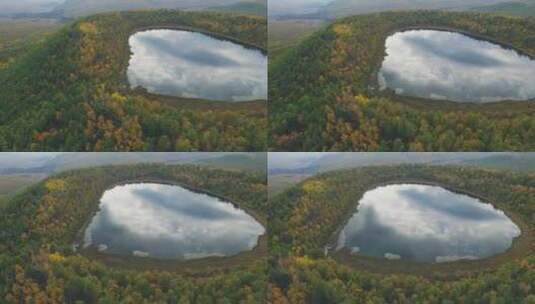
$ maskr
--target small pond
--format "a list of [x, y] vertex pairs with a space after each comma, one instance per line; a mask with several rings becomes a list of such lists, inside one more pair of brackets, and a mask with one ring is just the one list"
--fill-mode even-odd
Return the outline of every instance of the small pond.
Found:
[[502, 253], [510, 248], [514, 239], [520, 235], [521, 231], [502, 211], [495, 209], [492, 205], [466, 195], [453, 192], [437, 186], [410, 184], [396, 184], [376, 188], [365, 193], [359, 203], [357, 212], [352, 216], [338, 236], [337, 250], [347, 248], [352, 254], [383, 258], [393, 260], [404, 260], [416, 262], [435, 263], [486, 258]]
[[395, 33], [386, 39], [386, 56], [379, 71], [378, 78], [380, 89], [390, 89], [400, 95], [439, 100], [446, 100], [459, 102], [484, 103], [508, 100], [530, 100], [535, 98], [535, 61], [511, 49], [489, 42], [475, 39], [459, 33], [433, 30], [412, 30]]
[[192, 191], [179, 186], [153, 183], [136, 183], [116, 186], [109, 190], [105, 191], [100, 201], [100, 209], [92, 219], [85, 231], [83, 243], [84, 249], [91, 246], [98, 251], [109, 254], [167, 259], [191, 259], [215, 256], [231, 256], [243, 251], [252, 250], [265, 230], [263, 226], [247, 213], [230, 203], [209, 195]]
[[127, 78], [132, 88], [141, 86], [151, 93], [187, 98], [193, 98], [234, 102], [267, 99], [267, 56], [260, 50], [251, 48], [226, 40], [217, 39], [206, 34], [177, 30], [158, 29], [138, 32], [131, 36], [129, 40], [132, 54], [127, 71]]

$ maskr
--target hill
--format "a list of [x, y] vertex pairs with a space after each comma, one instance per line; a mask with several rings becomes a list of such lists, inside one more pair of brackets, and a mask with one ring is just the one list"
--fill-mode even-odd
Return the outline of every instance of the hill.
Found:
[[525, 5], [529, 5], [534, 0], [399, 0], [395, 1], [389, 0], [321, 0], [291, 1], [273, 0], [270, 6], [270, 14], [275, 20], [302, 19], [333, 19], [355, 15], [359, 15], [389, 11], [428, 10], [480, 11], [482, 12], [494, 10], [507, 10], [516, 11]]
[[505, 170], [510, 170], [522, 172], [535, 172], [535, 153], [519, 153], [517, 154], [511, 154], [503, 155], [499, 154], [486, 157], [478, 159], [466, 160], [463, 161], [464, 164], [487, 168]]
[[186, 12], [171, 10], [159, 10], [102, 14], [88, 17], [67, 25], [23, 56], [16, 58], [7, 68], [0, 70], [0, 148], [5, 151], [13, 150], [22, 151], [34, 150], [45, 151], [192, 151], [211, 151], [215, 150], [236, 151], [264, 151], [266, 144], [266, 109], [264, 101], [234, 103], [184, 99], [150, 94], [143, 91], [131, 90], [124, 77], [130, 54], [128, 37], [137, 30], [148, 27], [184, 26], [227, 37], [266, 49], [267, 24], [265, 18], [206, 12]]
[[267, 166], [267, 153], [121, 153], [117, 152], [113, 153], [100, 152], [102, 153], [24, 153], [20, 154], [10, 153], [0, 154], [0, 209], [14, 195], [44, 179], [51, 175], [61, 172], [76, 169], [107, 165], [146, 164], [193, 164], [212, 168], [236, 171], [258, 172], [265, 175]]
[[250, 1], [244, 1], [222, 6], [220, 5], [207, 8], [206, 10], [216, 11], [223, 12], [236, 13], [251, 14], [260, 16], [267, 17], [267, 5], [266, 1], [258, 0], [252, 0]]
[[398, 1], [384, 0], [333, 0], [325, 9], [329, 15], [339, 17], [348, 16], [356, 14], [366, 14], [376, 12], [398, 10], [414, 10], [437, 9], [448, 9], [465, 10], [473, 8], [471, 7], [499, 4], [504, 2], [504, 0], [402, 0]]
[[267, 153], [253, 153], [247, 154], [230, 153], [217, 157], [209, 157], [193, 161], [193, 163], [200, 165], [223, 169], [231, 170], [260, 172], [261, 173], [266, 174], [267, 166]]
[[482, 12], [485, 12], [499, 14], [516, 16], [527, 17], [535, 16], [535, 1], [531, 0], [525, 0], [527, 1], [515, 2], [507, 2], [471, 8], [471, 10]]
[[33, 46], [43, 41], [47, 37], [52, 34], [60, 28], [61, 24], [51, 20], [42, 20], [38, 19], [32, 20], [4, 20], [0, 19], [0, 70], [7, 67], [17, 57], [33, 48]]
[[497, 16], [485, 14], [433, 11], [417, 11], [413, 12], [393, 12], [356, 16], [338, 20], [327, 27], [313, 34], [298, 45], [277, 56], [270, 64], [269, 112], [270, 118], [270, 147], [275, 150], [298, 151], [527, 151], [535, 149], [535, 102], [501, 102], [483, 105], [451, 103], [400, 97], [396, 95], [379, 93], [374, 89], [375, 75], [384, 58], [386, 38], [393, 32], [409, 27], [428, 28], [445, 28], [466, 32], [510, 45], [535, 58], [535, 20]]
[[[4, 199], [4, 201], [8, 199], [13, 195], [14, 195], [23, 189], [43, 179], [46, 175], [38, 174], [30, 174], [26, 175], [22, 174], [20, 175], [7, 175], [9, 176], [0, 175], [0, 200]], [[0, 202], [0, 209], [2, 205]]]
[[33, 174], [40, 175], [48, 175], [68, 170], [86, 168], [95, 166], [137, 164], [146, 163], [177, 164], [195, 164], [205, 166], [209, 166], [231, 170], [236, 170], [257, 171], [264, 172], [266, 169], [267, 153], [218, 152], [204, 153], [154, 153], [148, 152], [140, 153], [102, 152], [100, 153], [40, 153], [16, 154], [8, 153], [0, 154], [0, 175]]
[[278, 56], [282, 54], [288, 49], [297, 46], [300, 42], [325, 25], [325, 22], [314, 20], [293, 20], [279, 21], [270, 19], [269, 24], [268, 42], [269, 48], [269, 56], [270, 62], [275, 61]]
[[65, 2], [55, 7], [54, 10], [57, 11], [62, 12], [65, 17], [75, 18], [88, 15], [105, 12], [147, 9], [200, 9], [215, 6], [231, 5], [239, 1], [237, 0], [206, 0], [201, 2], [193, 0], [66, 0]]
[[28, 301], [63, 303], [114, 303], [121, 302], [152, 303], [223, 302], [236, 303], [241, 302], [258, 303], [264, 300], [267, 281], [265, 269], [265, 241], [260, 240], [259, 245], [252, 251], [225, 258], [205, 258], [188, 262], [139, 259], [110, 260], [73, 252], [72, 245], [77, 236], [98, 207], [100, 197], [105, 190], [121, 181], [144, 180], [165, 180], [204, 190], [229, 199], [265, 224], [267, 203], [265, 179], [261, 174], [209, 169], [196, 166], [131, 165], [94, 168], [65, 172], [49, 178], [33, 186], [9, 200], [0, 212], [0, 297], [7, 303], [16, 303]]

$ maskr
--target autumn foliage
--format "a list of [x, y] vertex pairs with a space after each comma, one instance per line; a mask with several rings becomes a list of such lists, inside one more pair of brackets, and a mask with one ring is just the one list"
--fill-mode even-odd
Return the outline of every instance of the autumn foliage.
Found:
[[497, 208], [519, 216], [531, 230], [535, 229], [535, 180], [533, 175], [486, 170], [460, 166], [397, 165], [399, 166], [371, 167], [327, 172], [310, 178], [275, 197], [270, 199], [269, 246], [271, 251], [269, 295], [274, 303], [471, 303], [532, 303], [535, 299], [535, 246], [528, 246], [523, 256], [488, 268], [482, 268], [474, 274], [462, 275], [444, 280], [440, 273], [428, 273], [426, 277], [417, 274], [375, 273], [371, 268], [366, 270], [351, 266], [325, 254], [324, 249], [348, 216], [354, 213], [360, 197], [371, 188], [384, 183], [406, 181], [416, 181], [440, 184], [487, 198]]
[[416, 11], [412, 12], [393, 12], [351, 17], [338, 20], [325, 29], [318, 31], [299, 45], [279, 56], [270, 64], [269, 109], [270, 133], [269, 144], [272, 149], [278, 151], [528, 151], [535, 150], [535, 107], [533, 101], [474, 105], [405, 98], [377, 91], [376, 74], [385, 56], [385, 39], [394, 32], [411, 27], [430, 27], [457, 30], [509, 44], [535, 58], [535, 20], [481, 14], [432, 11]]
[[174, 182], [205, 190], [228, 198], [263, 221], [266, 217], [267, 199], [265, 179], [261, 174], [211, 169], [194, 166], [131, 165], [78, 170], [62, 173], [43, 181], [13, 198], [0, 213], [0, 298], [2, 303], [220, 303], [259, 303], [264, 300], [267, 283], [264, 258], [258, 257], [248, 262], [209, 272], [198, 270], [181, 273], [146, 267], [139, 271], [139, 264], [126, 269], [106, 265], [102, 262], [73, 251], [72, 245], [77, 235], [98, 208], [100, 196], [110, 186], [121, 181], [150, 179]]
[[215, 102], [166, 97], [130, 89], [125, 76], [130, 54], [128, 39], [136, 30], [156, 26], [186, 26], [233, 38], [239, 41], [266, 49], [267, 26], [265, 18], [219, 13], [184, 12], [172, 10], [159, 10], [101, 14], [85, 18], [66, 26], [50, 37], [36, 49], [18, 58], [6, 68], [0, 70], [0, 150], [35, 151], [266, 151], [267, 113], [264, 101], [245, 103]]

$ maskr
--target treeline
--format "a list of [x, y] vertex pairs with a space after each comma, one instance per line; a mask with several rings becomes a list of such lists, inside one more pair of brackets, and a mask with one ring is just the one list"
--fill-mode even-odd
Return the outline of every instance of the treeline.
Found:
[[241, 16], [219, 13], [201, 13], [160, 10], [102, 14], [82, 19], [62, 29], [50, 38], [39, 48], [19, 58], [7, 68], [0, 71], [0, 149], [23, 151], [29, 150], [50, 151], [66, 150], [75, 151], [176, 151], [212, 151], [217, 150], [236, 151], [245, 150], [250, 151], [265, 150], [267, 124], [265, 107], [259, 102], [256, 106], [235, 104], [210, 106], [201, 101], [197, 104], [176, 98], [169, 102], [163, 97], [138, 93], [130, 90], [125, 75], [130, 55], [128, 39], [135, 30], [150, 26], [187, 26], [230, 37], [266, 49], [267, 26], [265, 18]]
[[92, 260], [82, 255], [73, 253], [72, 244], [77, 234], [98, 207], [100, 197], [107, 188], [116, 183], [127, 180], [144, 179], [167, 180], [206, 190], [230, 199], [264, 221], [267, 207], [266, 178], [258, 173], [244, 173], [210, 169], [194, 166], [133, 165], [77, 170], [59, 174], [40, 183], [8, 202], [0, 215], [0, 297], [8, 303], [84, 303], [236, 303], [258, 303], [265, 298], [267, 282], [265, 263], [261, 260], [227, 269], [215, 269], [209, 276], [194, 272], [183, 274], [160, 270], [138, 271], [110, 267], [96, 260]]
[[535, 175], [502, 172], [455, 166], [433, 166], [403, 165], [401, 166], [373, 167], [329, 172], [311, 178], [272, 199], [269, 217], [269, 247], [271, 251], [270, 272], [271, 285], [270, 296], [274, 303], [342, 303], [346, 302], [375, 303], [535, 303], [535, 248], [520, 260], [512, 260], [496, 269], [485, 270], [478, 274], [445, 281], [426, 278], [414, 275], [392, 274], [375, 274], [353, 268], [324, 255], [324, 247], [349, 214], [353, 214], [362, 195], [377, 184], [407, 180], [436, 183], [485, 197], [499, 208], [519, 215], [531, 228], [535, 230]]
[[454, 105], [446, 103], [428, 102], [411, 103], [394, 96], [380, 97], [381, 93], [377, 93], [375, 75], [385, 56], [385, 40], [392, 32], [409, 27], [439, 27], [456, 29], [510, 44], [528, 54], [535, 56], [535, 20], [487, 15], [483, 14], [430, 11], [383, 13], [347, 18], [335, 22], [327, 28], [316, 33], [295, 48], [278, 57], [270, 66], [269, 108], [270, 122], [270, 145], [274, 150], [355, 151], [482, 151], [533, 150], [535, 146], [535, 110], [532, 102], [503, 103], [492, 105]]

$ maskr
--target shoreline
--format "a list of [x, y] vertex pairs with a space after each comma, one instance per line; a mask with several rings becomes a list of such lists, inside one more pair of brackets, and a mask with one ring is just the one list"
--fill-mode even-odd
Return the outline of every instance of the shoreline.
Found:
[[371, 184], [362, 194], [358, 199], [354, 206], [358, 210], [359, 203], [365, 192], [381, 187], [396, 184], [413, 184], [433, 186], [437, 186], [461, 195], [466, 195], [479, 200], [483, 203], [492, 205], [496, 210], [502, 211], [520, 230], [521, 234], [512, 240], [511, 246], [505, 251], [490, 257], [474, 260], [461, 260], [439, 263], [427, 263], [398, 260], [389, 260], [381, 258], [359, 255], [352, 255], [347, 247], [336, 251], [339, 234], [354, 214], [354, 212], [348, 213], [344, 218], [341, 225], [332, 233], [324, 246], [326, 253], [326, 257], [330, 257], [343, 264], [352, 267], [362, 267], [364, 271], [372, 273], [389, 274], [410, 274], [428, 277], [456, 278], [463, 275], [482, 272], [489, 268], [505, 263], [513, 258], [518, 258], [529, 254], [528, 250], [532, 247], [531, 243], [535, 242], [535, 231], [516, 213], [509, 210], [505, 207], [487, 198], [483, 195], [440, 182], [426, 180], [412, 179], [395, 179], [387, 181]]
[[140, 94], [145, 97], [153, 97], [159, 102], [164, 102], [164, 100], [172, 100], [177, 106], [194, 102], [200, 103], [204, 105], [213, 106], [216, 110], [218, 106], [224, 108], [229, 106], [238, 110], [245, 108], [246, 109], [256, 104], [267, 104], [267, 99], [262, 99], [239, 101], [213, 100], [207, 99], [181, 97], [148, 92], [147, 88], [132, 87], [128, 79], [128, 68], [131, 57], [133, 54], [129, 42], [130, 37], [137, 33], [155, 30], [177, 30], [203, 34], [218, 40], [228, 41], [241, 46], [245, 48], [260, 51], [263, 56], [268, 56], [268, 50], [256, 44], [243, 41], [239, 39], [226, 35], [217, 33], [200, 28], [182, 25], [172, 24], [164, 24], [160, 25], [135, 27], [129, 31], [126, 41], [129, 49], [128, 54], [128, 58], [125, 62], [124, 70], [121, 71], [122, 77], [119, 81], [124, 88], [120, 90], [130, 95]]
[[[447, 99], [434, 99], [400, 94], [396, 94], [393, 89], [387, 88], [381, 91], [378, 77], [385, 57], [387, 56], [386, 51], [386, 46], [383, 42], [381, 59], [373, 70], [369, 78], [370, 83], [367, 87], [372, 96], [386, 98], [410, 106], [415, 106], [432, 107], [437, 106], [442, 107], [446, 106], [453, 107], [453, 110], [460, 110], [464, 111], [468, 108], [471, 110], [491, 110], [495, 107], [506, 106], [534, 106], [535, 98], [523, 100], [502, 100], [487, 102], [469, 102], [455, 101]], [[492, 37], [457, 28], [445, 26], [426, 26], [420, 25], [418, 26], [406, 26], [391, 30], [386, 31], [382, 36], [384, 41], [394, 34], [410, 31], [427, 30], [432, 30], [460, 34], [476, 40], [496, 44], [503, 48], [513, 51], [517, 54], [528, 58], [535, 61], [535, 55], [526, 50], [515, 46], [511, 43], [505, 42]]]
[[117, 266], [121, 268], [142, 267], [147, 270], [154, 269], [160, 269], [167, 270], [172, 267], [175, 271], [186, 269], [208, 263], [213, 264], [215, 263], [218, 269], [227, 264], [234, 265], [240, 260], [246, 258], [249, 260], [255, 257], [260, 258], [267, 255], [267, 219], [262, 217], [258, 213], [223, 195], [217, 194], [210, 191], [186, 184], [181, 182], [164, 179], [143, 177], [145, 178], [126, 179], [107, 186], [102, 193], [113, 188], [118, 186], [139, 183], [154, 183], [181, 187], [193, 192], [201, 194], [205, 194], [216, 198], [224, 203], [229, 203], [235, 208], [242, 210], [256, 221], [261, 224], [264, 229], [264, 233], [258, 236], [257, 241], [254, 247], [248, 250], [242, 251], [236, 254], [222, 257], [212, 256], [194, 259], [160, 259], [148, 257], [139, 257], [127, 255], [122, 255], [103, 253], [97, 251], [95, 246], [83, 247], [85, 232], [95, 216], [100, 210], [100, 203], [96, 204], [91, 214], [81, 228], [76, 234], [74, 240], [71, 242], [73, 254], [79, 254], [88, 258], [97, 260], [113, 267]]

